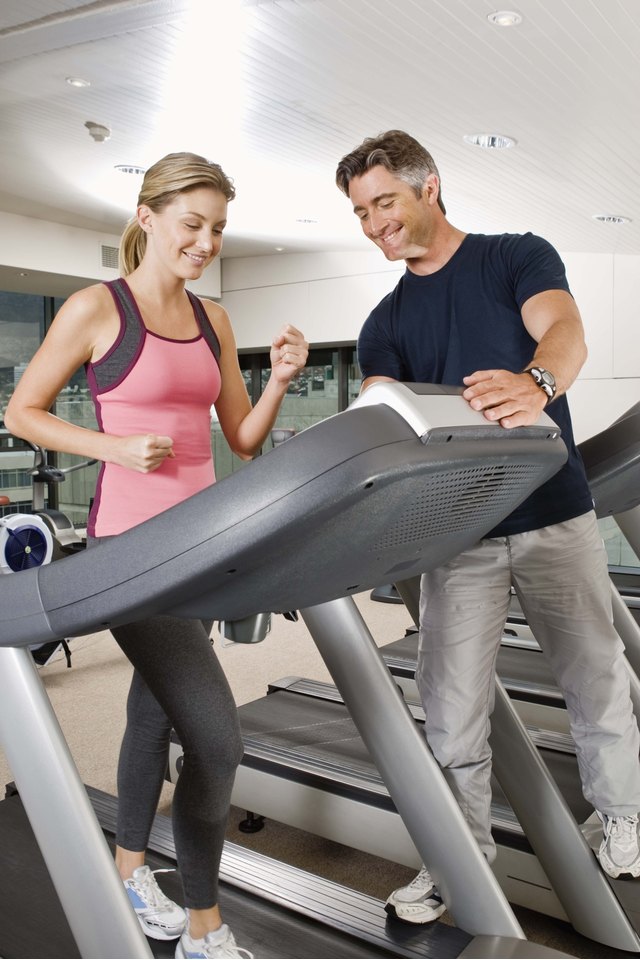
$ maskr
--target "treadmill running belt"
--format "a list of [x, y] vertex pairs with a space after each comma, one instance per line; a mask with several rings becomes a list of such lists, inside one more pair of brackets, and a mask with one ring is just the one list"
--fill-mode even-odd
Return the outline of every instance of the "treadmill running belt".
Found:
[[[239, 714], [245, 750], [243, 765], [261, 769], [281, 768], [283, 776], [324, 788], [345, 796], [367, 797], [367, 802], [386, 809], [395, 809], [382, 780], [343, 704], [338, 701], [317, 698], [282, 689], [240, 707]], [[575, 755], [541, 748], [540, 753], [579, 823], [593, 812], [582, 793]], [[506, 802], [497, 781], [492, 777], [492, 791], [498, 804], [504, 808]], [[259, 797], [252, 808], [259, 812]]]
[[[0, 803], [0, 841], [3, 851], [3, 869], [0, 875], [0, 901], [2, 905], [3, 920], [0, 930], [0, 956], [24, 960], [36, 957], [77, 959], [80, 955], [54, 889], [19, 796], [14, 795]], [[239, 944], [265, 960], [270, 958], [310, 960], [396, 957], [400, 955], [344, 933], [227, 883], [220, 884], [220, 904], [224, 918], [236, 935]], [[456, 957], [472, 939], [467, 933], [448, 926], [433, 925], [432, 951], [425, 950], [424, 930], [394, 923], [394, 939], [405, 948], [401, 955], [418, 957]], [[171, 858], [148, 852], [146, 860], [152, 869], [168, 869], [173, 872], [160, 875], [159, 883], [170, 898], [182, 903], [183, 895], [179, 875]], [[176, 940], [164, 942], [148, 939], [155, 958], [171, 958], [175, 956]]]

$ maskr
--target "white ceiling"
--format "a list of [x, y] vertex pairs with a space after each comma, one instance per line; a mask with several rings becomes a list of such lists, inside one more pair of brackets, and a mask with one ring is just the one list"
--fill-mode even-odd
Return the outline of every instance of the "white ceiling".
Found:
[[[450, 220], [461, 229], [487, 232], [532, 230], [549, 238], [561, 251], [640, 254], [640, 0], [519, 0], [498, 5], [488, 0], [79, 0], [0, 0], [0, 210], [118, 234], [135, 206], [139, 178], [114, 171], [115, 163], [147, 165], [171, 150], [194, 150], [220, 162], [236, 183], [238, 194], [230, 209], [223, 256], [274, 254], [279, 246], [288, 251], [368, 249], [349, 204], [333, 184], [337, 161], [364, 138], [395, 126], [409, 131], [429, 148], [439, 166]], [[491, 152], [466, 144], [464, 133], [503, 133], [518, 140], [512, 149]], [[486, 15], [508, 6], [524, 18], [518, 27], [493, 27]], [[84, 126], [88, 120], [110, 127], [111, 139], [96, 144]], [[597, 224], [593, 214], [627, 215], [633, 222], [619, 226]], [[92, 85], [78, 90], [64, 81], [69, 75], [88, 79]]]

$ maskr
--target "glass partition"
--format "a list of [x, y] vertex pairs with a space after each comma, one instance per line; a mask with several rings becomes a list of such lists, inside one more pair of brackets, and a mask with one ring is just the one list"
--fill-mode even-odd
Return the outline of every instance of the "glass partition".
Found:
[[599, 520], [599, 526], [607, 552], [609, 567], [636, 569], [640, 574], [640, 559], [631, 546], [612, 516]]
[[[360, 375], [354, 347], [314, 348], [309, 353], [308, 364], [290, 384], [276, 421], [276, 428], [293, 429], [296, 433], [344, 409], [358, 394], [360, 387]], [[241, 371], [251, 400], [255, 404], [269, 379], [271, 372], [268, 353], [256, 354], [245, 354], [240, 356]], [[212, 439], [217, 480], [241, 468], [246, 462], [232, 454], [212, 410]], [[270, 436], [262, 448], [263, 454], [273, 448]]]
[[4, 414], [8, 401], [24, 370], [41, 343], [44, 331], [44, 299], [40, 296], [0, 292], [0, 418], [4, 419]]
[[[290, 384], [276, 421], [276, 427], [295, 430], [296, 434], [311, 425], [335, 414], [341, 409], [340, 400], [340, 359], [338, 349], [317, 349], [310, 351], [307, 366]], [[264, 390], [270, 375], [268, 357], [264, 356], [261, 368], [261, 389]], [[267, 452], [273, 445], [269, 437], [263, 448], [263, 452]]]
[[[0, 291], [0, 421], [3, 421], [7, 404], [28, 363], [40, 345], [44, 331], [45, 314], [44, 300], [41, 296], [9, 293]], [[33, 467], [34, 455], [27, 445], [8, 436], [2, 431], [0, 442], [0, 493], [10, 499], [10, 505], [0, 508], [0, 515], [30, 510], [32, 499], [30, 471]]]
[[[216, 478], [220, 480], [242, 468], [246, 462], [232, 452], [222, 432], [214, 406], [211, 410], [212, 419], [211, 424], [211, 436]], [[253, 365], [250, 358], [246, 360], [240, 356], [241, 371], [249, 397], [252, 397], [254, 376]]]

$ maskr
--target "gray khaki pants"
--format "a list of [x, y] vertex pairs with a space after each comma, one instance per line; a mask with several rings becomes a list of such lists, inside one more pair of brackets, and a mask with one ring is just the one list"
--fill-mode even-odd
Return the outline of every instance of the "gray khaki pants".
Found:
[[484, 539], [440, 568], [423, 575], [421, 584], [420, 639], [417, 680], [425, 711], [427, 740], [478, 842], [490, 862], [495, 858], [495, 845], [490, 833], [491, 753], [488, 743], [495, 691], [494, 674], [501, 636], [507, 617], [512, 584], [535, 637], [547, 657], [566, 700], [584, 796], [598, 810], [611, 816], [634, 815], [640, 810], [640, 738], [629, 695], [629, 682], [622, 643], [613, 628], [606, 553], [593, 512], [566, 522], [510, 537]]

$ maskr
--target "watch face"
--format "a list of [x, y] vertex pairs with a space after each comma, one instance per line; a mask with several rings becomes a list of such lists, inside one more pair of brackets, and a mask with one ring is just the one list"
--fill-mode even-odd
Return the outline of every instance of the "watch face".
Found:
[[546, 394], [550, 398], [554, 398], [556, 391], [556, 382], [554, 376], [550, 372], [542, 368], [534, 367], [529, 369], [530, 374], [532, 375], [535, 381]]

